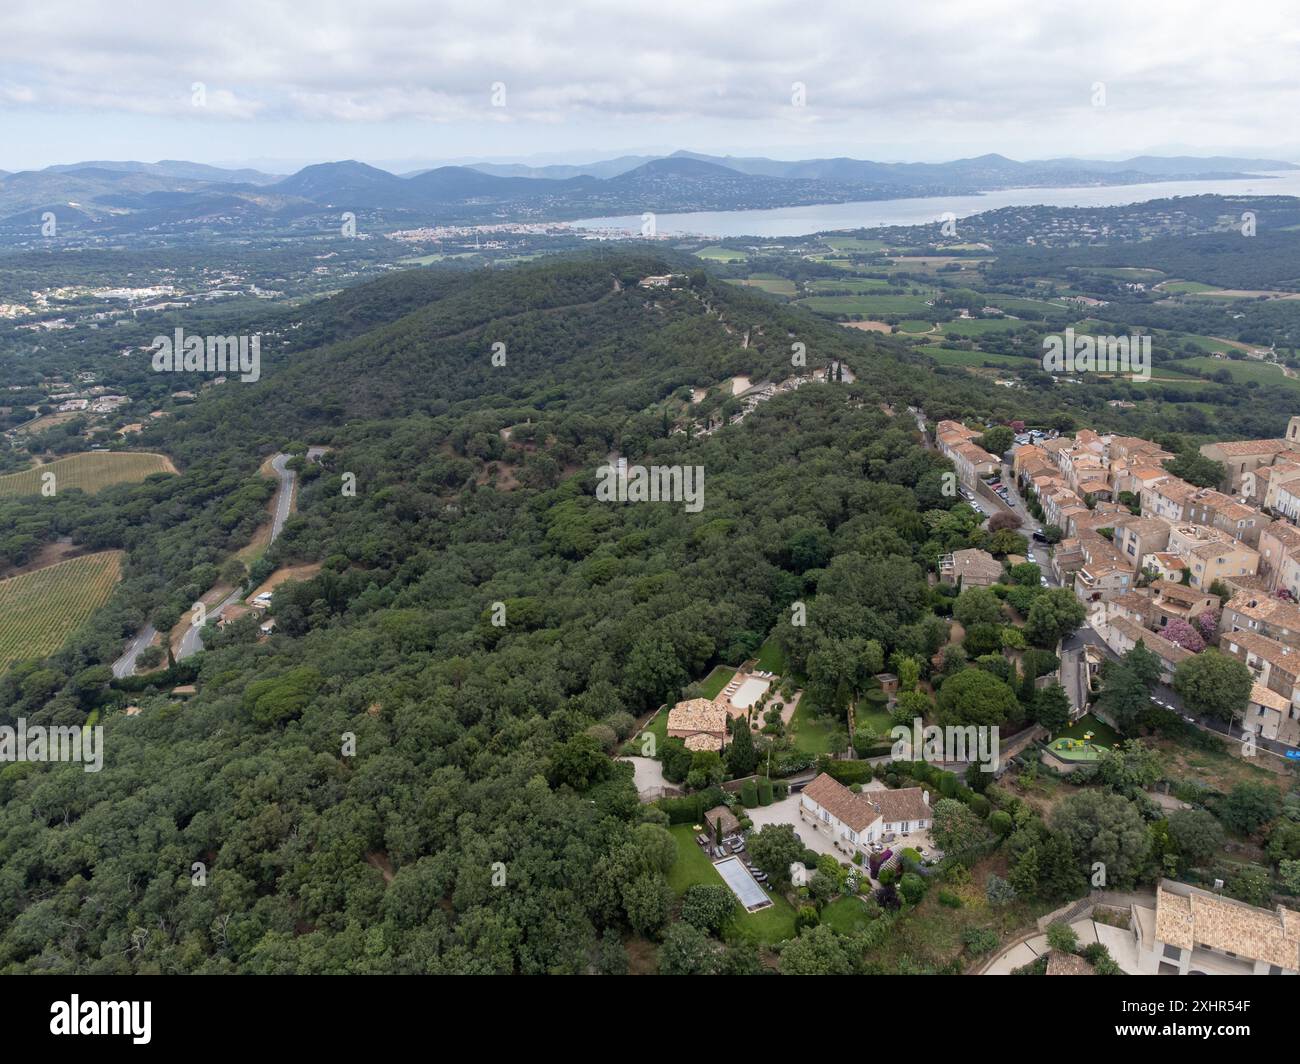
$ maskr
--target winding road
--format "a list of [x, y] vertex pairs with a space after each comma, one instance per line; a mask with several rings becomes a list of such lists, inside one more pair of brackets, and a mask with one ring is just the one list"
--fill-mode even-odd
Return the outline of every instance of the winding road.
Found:
[[[290, 455], [279, 453], [272, 460], [271, 465], [279, 479], [268, 545], [279, 536], [291, 511], [297, 473], [285, 467]], [[150, 623], [133, 637], [122, 656], [112, 663], [113, 677], [124, 678], [133, 675], [139, 654], [152, 643], [158, 632]], [[201, 626], [190, 626], [183, 635], [176, 656], [176, 660], [183, 660], [202, 650]], [[219, 619], [226, 608], [242, 598], [242, 588], [237, 588], [226, 596], [207, 612], [207, 620], [212, 621]]]

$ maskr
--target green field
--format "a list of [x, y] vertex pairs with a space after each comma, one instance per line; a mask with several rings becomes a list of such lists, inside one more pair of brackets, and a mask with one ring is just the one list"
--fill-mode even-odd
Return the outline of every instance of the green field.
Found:
[[743, 251], [717, 246], [709, 246], [698, 250], [693, 254], [708, 261], [723, 262], [742, 262], [747, 260], [748, 255]]
[[880, 296], [856, 295], [852, 296], [816, 296], [799, 300], [800, 304], [817, 313], [829, 315], [858, 315], [875, 319], [885, 315], [900, 316], [916, 319], [926, 314], [929, 310], [924, 297], [907, 295], [884, 295]]
[[96, 610], [107, 601], [120, 577], [123, 551], [107, 551], [75, 558], [0, 581], [0, 673], [16, 661], [47, 656], [60, 648], [68, 637]]
[[827, 237], [824, 242], [835, 251], [856, 251], [871, 252], [880, 251], [885, 248], [884, 242], [876, 239], [866, 239], [850, 237]]
[[1211, 372], [1226, 370], [1235, 383], [1243, 384], [1253, 380], [1258, 382], [1261, 387], [1282, 388], [1294, 391], [1300, 391], [1300, 380], [1285, 376], [1280, 366], [1255, 360], [1241, 360], [1217, 359], [1207, 356], [1199, 356], [1193, 358], [1179, 360], [1172, 368], [1183, 367]]
[[1029, 312], [1044, 314], [1055, 320], [1064, 320], [1064, 317], [1073, 315], [1075, 308], [1059, 301], [1037, 300], [1010, 296], [986, 295], [987, 305], [1010, 313]]
[[1018, 319], [990, 318], [988, 319], [962, 319], [939, 323], [939, 329], [942, 334], [950, 333], [964, 337], [982, 336], [991, 333], [1001, 333], [1039, 323], [1027, 323]]
[[797, 287], [793, 281], [785, 279], [759, 276], [755, 275], [747, 279], [731, 279], [727, 282], [740, 286], [756, 288], [771, 294], [793, 297], [798, 294]]
[[865, 294], [892, 287], [890, 282], [883, 279], [851, 277], [847, 277], [842, 280], [816, 280], [807, 282], [806, 287], [810, 293], [838, 293]]
[[1136, 282], [1143, 282], [1158, 281], [1165, 276], [1163, 271], [1153, 268], [1125, 267], [1088, 267], [1084, 272], [1095, 275]]
[[929, 321], [914, 319], [910, 319], [899, 322], [899, 331], [911, 334], [927, 334], [933, 329], [934, 323]]
[[[52, 483], [54, 493], [68, 489], [79, 489], [92, 493], [113, 484], [142, 481], [152, 473], [175, 472], [168, 458], [164, 455], [140, 452], [89, 452], [67, 456], [49, 463], [0, 478], [0, 497], [39, 495], [45, 483]], [[53, 481], [46, 481], [46, 475], [53, 473]]]
[[1041, 369], [1041, 364], [1032, 359], [987, 352], [950, 349], [937, 346], [926, 346], [919, 349], [943, 365], [968, 366], [980, 367], [987, 363], [994, 365], [1025, 370]]
[[1172, 294], [1198, 294], [1219, 291], [1218, 287], [1200, 282], [1190, 281], [1171, 281], [1160, 285], [1159, 291]]

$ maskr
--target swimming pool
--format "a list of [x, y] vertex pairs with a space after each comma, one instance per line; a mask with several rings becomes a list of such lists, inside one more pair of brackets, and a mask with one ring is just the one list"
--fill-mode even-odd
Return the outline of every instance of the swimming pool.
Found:
[[734, 856], [716, 863], [714, 867], [745, 908], [751, 912], [773, 904], [761, 885], [756, 881], [741, 861]]

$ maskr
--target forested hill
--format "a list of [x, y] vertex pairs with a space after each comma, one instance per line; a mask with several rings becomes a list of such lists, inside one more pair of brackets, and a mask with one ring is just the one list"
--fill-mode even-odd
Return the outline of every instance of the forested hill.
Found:
[[[126, 578], [112, 605], [52, 661], [15, 666], [0, 682], [0, 720], [104, 723], [105, 767], [9, 765], [0, 774], [0, 972], [514, 972], [624, 970], [669, 919], [668, 836], [637, 802], [629, 771], [608, 757], [608, 736], [630, 734], [631, 718], [679, 697], [715, 663], [749, 657], [797, 599], [811, 603], [805, 639], [790, 642], [796, 665], [816, 641], [880, 640], [887, 652], [934, 653], [924, 574], [939, 553], [969, 544], [977, 519], [940, 491], [941, 459], [921, 447], [906, 405], [920, 402], [932, 416], [1013, 416], [1006, 391], [897, 360], [889, 340], [863, 336], [695, 273], [676, 289], [637, 289], [636, 280], [674, 265], [655, 255], [624, 252], [446, 279], [420, 274], [389, 278], [305, 311], [298, 330], [323, 345], [284, 357], [257, 385], [225, 385], [145, 434], [144, 442], [176, 456], [182, 475], [85, 496], [1, 504], [36, 537], [63, 534], [129, 550]], [[320, 466], [304, 462], [299, 508], [261, 566], [320, 561], [321, 573], [275, 594], [276, 636], [259, 643], [255, 622], [212, 633], [197, 661], [197, 695], [182, 706], [148, 684], [110, 685], [104, 666], [143, 617], [174, 620], [254, 530], [269, 490], [254, 470], [276, 448], [330, 445]], [[716, 393], [690, 409], [690, 392], [743, 373], [756, 380], [788, 377], [793, 343], [805, 345], [810, 369], [842, 356], [858, 383], [810, 383], [705, 438], [672, 431], [688, 417], [733, 409]], [[614, 449], [636, 462], [704, 466], [704, 505], [617, 505], [594, 498], [595, 468]], [[728, 963], [749, 971], [759, 958], [737, 945]], [[494, 603], [505, 603], [505, 627], [491, 624]], [[492, 365], [492, 344], [505, 344], [505, 365]]]

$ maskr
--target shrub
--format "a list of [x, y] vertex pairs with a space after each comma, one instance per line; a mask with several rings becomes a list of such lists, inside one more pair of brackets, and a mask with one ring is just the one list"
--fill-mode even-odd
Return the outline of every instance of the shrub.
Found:
[[937, 895], [938, 901], [943, 905], [950, 908], [958, 908], [962, 907], [963, 903], [961, 898], [953, 892], [941, 889]]
[[1047, 942], [1050, 947], [1064, 953], [1075, 953], [1078, 949], [1078, 936], [1069, 925], [1061, 921], [1057, 921], [1048, 926], [1047, 933]]
[[740, 790], [740, 801], [747, 808], [753, 808], [757, 806], [759, 801], [757, 784], [755, 780], [751, 778], [743, 781]]
[[916, 905], [925, 894], [926, 886], [924, 879], [915, 873], [907, 872], [901, 878], [899, 882], [899, 891], [910, 904]]
[[978, 955], [988, 953], [997, 947], [1000, 941], [998, 934], [990, 928], [967, 928], [962, 935], [962, 941], [967, 950], [973, 954]]

